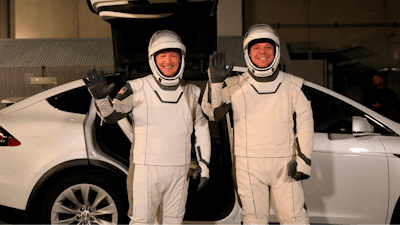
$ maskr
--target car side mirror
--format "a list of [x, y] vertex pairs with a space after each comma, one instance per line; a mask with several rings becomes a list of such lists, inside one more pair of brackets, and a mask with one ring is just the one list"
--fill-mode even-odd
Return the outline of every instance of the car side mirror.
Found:
[[374, 133], [374, 129], [372, 125], [370, 124], [366, 118], [358, 116], [353, 116], [352, 119], [352, 132], [354, 136], [365, 136], [370, 135]]

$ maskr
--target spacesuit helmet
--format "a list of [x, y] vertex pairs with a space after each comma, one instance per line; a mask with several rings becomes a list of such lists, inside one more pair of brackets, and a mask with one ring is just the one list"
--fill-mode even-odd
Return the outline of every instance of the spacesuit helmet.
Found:
[[[243, 48], [244, 52], [244, 56], [246, 64], [249, 69], [255, 76], [260, 77], [267, 77], [272, 75], [276, 71], [279, 64], [280, 58], [280, 42], [279, 37], [276, 31], [270, 26], [266, 24], [258, 24], [251, 27], [247, 32], [244, 37]], [[272, 41], [275, 47], [274, 52], [274, 58], [270, 65], [265, 68], [258, 67], [254, 64], [249, 56], [249, 50], [251, 46], [251, 42], [259, 39], [267, 39], [268, 41]]]
[[[182, 78], [185, 65], [185, 60], [186, 48], [181, 39], [175, 32], [167, 30], [161, 30], [154, 33], [150, 40], [148, 48], [148, 52], [149, 64], [153, 75], [157, 81], [161, 84], [165, 86], [173, 86], [179, 84]], [[181, 58], [180, 63], [177, 73], [172, 77], [168, 77], [163, 75], [163, 74], [157, 66], [155, 58], [156, 58], [156, 53], [160, 51], [167, 49], [179, 49]]]

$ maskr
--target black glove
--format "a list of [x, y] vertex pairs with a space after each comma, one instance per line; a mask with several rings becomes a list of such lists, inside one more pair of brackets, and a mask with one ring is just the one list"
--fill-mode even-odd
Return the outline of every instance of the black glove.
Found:
[[[207, 184], [208, 182], [208, 178], [204, 177], [200, 177], [200, 180], [197, 191], [199, 191], [203, 189]], [[193, 174], [193, 179], [197, 180], [196, 179], [200, 176], [201, 171], [202, 171], [200, 166], [198, 166], [195, 170]]]
[[216, 51], [214, 51], [214, 53], [210, 55], [209, 62], [211, 81], [213, 83], [222, 83], [225, 79], [231, 75], [234, 64], [235, 63], [230, 64], [228, 69], [226, 69], [225, 60], [225, 52], [220, 50]]
[[291, 160], [288, 165], [288, 175], [297, 181], [307, 179], [310, 177], [309, 175], [305, 174], [302, 172], [298, 172], [297, 169], [297, 162], [295, 160]]
[[102, 99], [106, 97], [111, 93], [114, 88], [115, 84], [113, 83], [112, 83], [108, 85], [104, 74], [103, 69], [100, 68], [97, 72], [95, 67], [91, 67], [90, 70], [86, 70], [87, 77], [82, 79], [83, 80], [95, 99]]

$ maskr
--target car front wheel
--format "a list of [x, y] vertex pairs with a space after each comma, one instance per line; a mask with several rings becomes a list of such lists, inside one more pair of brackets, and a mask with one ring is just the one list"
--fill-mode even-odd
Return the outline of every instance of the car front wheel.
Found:
[[93, 170], [86, 170], [82, 171], [76, 171], [68, 174], [59, 179], [50, 189], [44, 200], [44, 206], [41, 212], [41, 219], [42, 223], [60, 224], [110, 224], [127, 223], [127, 203], [126, 190], [122, 182], [118, 182], [103, 173], [96, 172]]

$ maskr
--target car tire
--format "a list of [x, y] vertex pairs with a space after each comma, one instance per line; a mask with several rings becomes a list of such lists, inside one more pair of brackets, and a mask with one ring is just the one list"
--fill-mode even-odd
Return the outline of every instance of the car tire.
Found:
[[400, 224], [400, 199], [399, 197], [396, 203], [396, 205], [392, 214], [392, 216], [390, 224]]
[[116, 180], [109, 171], [89, 169], [82, 170], [71, 172], [59, 178], [49, 189], [43, 200], [43, 207], [40, 211], [41, 224], [103, 224], [107, 223], [120, 224], [126, 224], [130, 222], [127, 216], [128, 204], [127, 192], [125, 186], [125, 182]]

